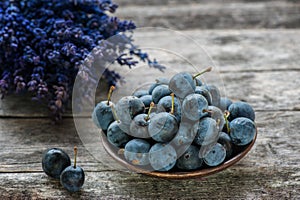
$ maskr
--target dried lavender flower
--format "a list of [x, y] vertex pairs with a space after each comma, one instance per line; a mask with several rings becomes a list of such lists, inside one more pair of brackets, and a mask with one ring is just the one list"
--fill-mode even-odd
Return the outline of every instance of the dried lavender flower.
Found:
[[[134, 45], [131, 38], [121, 33], [134, 30], [136, 27], [133, 22], [119, 19], [108, 14], [108, 12], [114, 13], [119, 6], [110, 0], [22, 0], [18, 1], [6, 0], [0, 1], [0, 97], [2, 98], [10, 92], [14, 91], [19, 92], [28, 91], [33, 95], [32, 99], [47, 102], [52, 118], [56, 121], [61, 120], [63, 114], [72, 96], [72, 89], [74, 81], [78, 73], [83, 78], [82, 81], [95, 79], [92, 66], [95, 59], [90, 53], [98, 50], [109, 58], [116, 57], [116, 61], [121, 65], [125, 65], [131, 67], [136, 65], [139, 60], [148, 63], [150, 67], [155, 67], [162, 71], [165, 67], [161, 65], [155, 60], [151, 60], [147, 53], [142, 52], [138, 47]], [[117, 83], [115, 82], [122, 77], [115, 71], [105, 70], [103, 75], [111, 86]], [[108, 44], [102, 41], [120, 33], [120, 42], [116, 47], [112, 46], [107, 48]], [[100, 51], [105, 46], [109, 51]], [[87, 89], [86, 93], [87, 97], [91, 93]], [[103, 62], [113, 62], [113, 60], [104, 60]]]

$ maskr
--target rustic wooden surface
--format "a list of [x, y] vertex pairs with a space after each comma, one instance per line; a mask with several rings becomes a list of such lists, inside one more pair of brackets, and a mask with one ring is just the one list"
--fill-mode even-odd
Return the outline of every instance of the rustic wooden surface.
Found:
[[[258, 136], [256, 143], [248, 155], [235, 165], [224, 171], [206, 178], [187, 180], [166, 180], [115, 170], [94, 158], [83, 145], [76, 131], [73, 120], [70, 114], [66, 115], [61, 125], [53, 125], [47, 117], [47, 110], [36, 106], [25, 97], [21, 99], [12, 96], [0, 101], [0, 191], [1, 199], [180, 199], [184, 198], [193, 199], [300, 199], [300, 49], [300, 30], [297, 25], [292, 29], [263, 29], [248, 22], [248, 29], [224, 29], [204, 30], [194, 25], [192, 29], [181, 32], [203, 45], [219, 69], [226, 90], [226, 94], [229, 98], [247, 100], [254, 108], [257, 116]], [[48, 147], [61, 147], [71, 155], [74, 144], [79, 146], [78, 164], [86, 171], [86, 182], [80, 192], [72, 194], [63, 189], [59, 182], [48, 177], [42, 172], [41, 163], [41, 155]], [[163, 39], [169, 33], [163, 32], [146, 32], [145, 43], [166, 42], [168, 47], [189, 49], [189, 44], [181, 43], [171, 36], [167, 40]], [[293, 13], [300, 7], [290, 5], [292, 1], [283, 1], [272, 4], [272, 1], [263, 1], [261, 7], [269, 7], [281, 5], [283, 9], [294, 10], [287, 21], [298, 19], [300, 13]], [[128, 10], [126, 15], [142, 15], [134, 12], [140, 12], [129, 0], [123, 1], [122, 15]], [[231, 0], [232, 5], [237, 5], [246, 9], [250, 6], [255, 12], [255, 2], [245, 4], [241, 1]], [[201, 60], [197, 62], [197, 56], [192, 49], [186, 51], [189, 60], [201, 65]], [[179, 64], [167, 56], [162, 56], [161, 61], [166, 64], [173, 65]], [[152, 5], [166, 10], [166, 4], [159, 3], [160, 1], [153, 1]], [[205, 6], [211, 7], [218, 2], [213, 0], [211, 4], [206, 5], [199, 11], [210, 12]], [[94, 127], [89, 127], [86, 134], [94, 134], [98, 130]], [[185, 6], [193, 6], [196, 0], [189, 0]], [[174, 7], [178, 4], [178, 0], [171, 1]], [[177, 17], [179, 24], [184, 22]], [[137, 1], [139, 5], [144, 5], [141, 1]], [[186, 8], [186, 13], [191, 9]], [[289, 23], [282, 27], [287, 27]]]
[[300, 4], [299, 0], [263, 1], [252, 0], [248, 1], [238, 0], [214, 0], [210, 1], [204, 0], [185, 0], [181, 1], [177, 0], [167, 0], [163, 1], [155, 0], [148, 1], [151, 2], [150, 6], [144, 6], [144, 0], [138, 0], [133, 4], [131, 0], [119, 0], [129, 7], [119, 11], [118, 14], [122, 18], [134, 20], [139, 26], [159, 26], [178, 29], [197, 28], [205, 29], [207, 28], [211, 29], [254, 28], [292, 28], [299, 27], [300, 23]]

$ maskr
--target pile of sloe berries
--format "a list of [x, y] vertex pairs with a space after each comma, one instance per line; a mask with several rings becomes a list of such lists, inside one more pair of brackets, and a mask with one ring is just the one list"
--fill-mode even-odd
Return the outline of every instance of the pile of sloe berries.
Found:
[[55, 179], [59, 179], [62, 186], [71, 192], [75, 192], [79, 191], [82, 186], [83, 186], [85, 178], [85, 176], [84, 172], [82, 168], [76, 165], [77, 155], [77, 147], [74, 147], [74, 164], [75, 165], [71, 166], [71, 161], [69, 156], [66, 152], [59, 148], [51, 148], [46, 151], [43, 155], [42, 160], [42, 166], [43, 170], [48, 176], [53, 178]]
[[154, 171], [189, 171], [218, 166], [225, 162], [244, 150], [253, 140], [256, 134], [255, 115], [253, 108], [246, 102], [239, 101], [233, 102], [229, 99], [221, 96], [219, 89], [214, 84], [207, 84], [202, 82], [199, 76], [207, 72], [211, 71], [211, 67], [194, 76], [186, 72], [181, 72], [174, 75], [170, 80], [165, 78], [160, 78], [147, 89], [139, 89], [134, 91], [132, 95], [123, 97], [115, 104], [110, 101], [112, 92], [114, 87], [110, 89], [107, 101], [101, 101], [96, 105], [92, 114], [92, 118], [95, 124], [105, 133], [107, 140], [113, 149], [125, 160], [130, 164], [135, 166]]

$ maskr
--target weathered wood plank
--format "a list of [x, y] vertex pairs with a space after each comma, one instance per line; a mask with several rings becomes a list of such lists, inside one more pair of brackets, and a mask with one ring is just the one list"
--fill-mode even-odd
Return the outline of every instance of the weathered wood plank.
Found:
[[[121, 8], [121, 10], [124, 6], [139, 5], [145, 6], [154, 5], [158, 6], [158, 5], [162, 6], [163, 5], [180, 5], [197, 3], [202, 4], [207, 4], [216, 3], [220, 5], [225, 4], [232, 3], [236, 3], [263, 2], [271, 2], [275, 3], [279, 1], [273, 0], [228, 0], [163, 0], [165, 1], [157, 0], [146, 1], [144, 0], [134, 0], [136, 1], [128, 0], [116, 0], [113, 2], [116, 2]], [[281, 0], [281, 2], [297, 2], [297, 0]]]
[[[0, 172], [20, 172], [24, 171], [41, 172], [41, 159], [43, 151], [50, 147], [61, 147], [72, 156], [72, 150], [74, 145], [78, 145], [79, 149], [78, 161], [86, 170], [95, 172], [100, 171], [111, 170], [111, 169], [97, 160], [85, 149], [84, 149], [71, 119], [66, 119], [62, 125], [58, 126], [51, 126], [47, 119], [0, 119], [0, 144], [1, 148], [0, 157]], [[296, 111], [277, 111], [275, 112], [256, 112], [257, 119], [256, 120], [258, 128], [258, 137], [254, 149], [250, 151], [249, 155], [237, 165], [252, 167], [251, 166], [263, 167], [274, 166], [288, 168], [292, 170], [300, 164], [300, 149], [298, 148], [300, 144], [300, 132], [299, 130], [300, 112]], [[98, 134], [98, 130], [95, 126], [86, 131], [86, 136], [92, 136], [96, 145], [101, 143], [100, 137], [96, 138], [93, 136]]]
[[179, 29], [230, 29], [234, 28], [238, 29], [243, 28], [299, 28], [300, 24], [299, 22], [300, 14], [299, 15], [300, 4], [289, 1], [276, 1], [266, 2], [241, 3], [224, 2], [224, 3], [203, 3], [177, 4], [147, 6], [143, 5], [139, 6], [127, 6], [126, 9], [119, 9], [116, 15], [122, 18], [133, 20], [140, 27], [163, 27]]
[[[52, 122], [47, 119], [16, 119], [12, 118], [10, 119], [0, 119], [0, 144], [1, 148], [0, 157], [0, 172], [16, 172], [25, 171], [30, 172], [41, 171], [41, 161], [42, 155], [47, 148], [58, 147], [66, 151], [72, 159], [74, 145], [78, 146], [78, 164], [85, 163], [87, 164], [87, 170], [100, 170], [105, 167], [95, 160], [83, 146], [77, 133], [72, 119], [65, 119], [63, 124], [53, 126]], [[94, 126], [93, 131], [96, 131]]]
[[0, 174], [1, 181], [0, 192], [2, 199], [12, 198], [17, 199], [99, 199], [293, 199], [295, 200], [300, 198], [299, 173], [291, 172], [287, 169], [283, 168], [279, 169], [275, 168], [270, 169], [265, 167], [259, 168], [251, 166], [242, 168], [234, 167], [218, 174], [209, 177], [204, 179], [186, 180], [175, 181], [146, 177], [136, 174], [130, 174], [123, 172], [98, 172], [100, 173], [90, 172], [86, 173], [86, 181], [81, 191], [73, 194], [69, 193], [62, 187], [58, 181], [50, 179], [43, 173], [16, 173]]
[[[188, 61], [196, 66], [202, 66], [209, 62], [207, 56], [203, 55], [206, 52], [211, 58], [221, 73], [243, 71], [258, 72], [265, 71], [286, 70], [295, 69], [300, 70], [300, 63], [299, 61], [300, 53], [298, 49], [300, 42], [300, 29], [294, 29], [289, 30], [283, 29], [274, 29], [226, 30], [196, 30], [180, 31], [155, 28], [146, 29], [138, 29], [135, 33], [135, 42], [140, 46], [150, 52], [151, 57], [156, 58], [164, 64], [179, 67], [181, 64], [181, 67], [188, 65]], [[180, 56], [173, 56], [173, 52]], [[150, 48], [157, 48], [155, 51]], [[180, 57], [183, 56], [186, 60]]]

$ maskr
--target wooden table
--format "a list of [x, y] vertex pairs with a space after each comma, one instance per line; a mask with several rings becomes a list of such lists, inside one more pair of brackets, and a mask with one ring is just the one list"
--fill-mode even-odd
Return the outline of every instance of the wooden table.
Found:
[[[300, 33], [300, 29], [252, 29], [185, 30], [181, 32], [191, 37], [204, 47], [215, 62], [219, 69], [226, 91], [226, 96], [235, 100], [245, 100], [255, 108], [258, 131], [258, 138], [253, 148], [245, 158], [225, 171], [201, 179], [173, 180], [160, 179], [138, 174], [111, 169], [93, 157], [83, 145], [77, 133], [72, 116], [66, 116], [61, 124], [53, 125], [43, 110], [32, 103], [13, 95], [0, 102], [0, 193], [1, 199], [165, 199], [179, 199], [183, 198], [200, 199], [300, 199]], [[41, 166], [42, 153], [49, 147], [61, 147], [71, 156], [74, 144], [79, 147], [78, 164], [86, 171], [86, 181], [83, 188], [79, 192], [72, 194], [63, 189], [59, 182], [50, 178], [43, 173]], [[169, 47], [188, 48], [188, 44], [183, 44], [170, 36], [168, 43]], [[163, 42], [158, 34], [150, 31], [147, 36], [149, 41]], [[191, 49], [188, 53], [190, 59], [197, 62], [197, 57]], [[172, 61], [166, 57], [161, 60], [171, 65]], [[95, 127], [91, 127], [86, 133], [97, 131]]]

